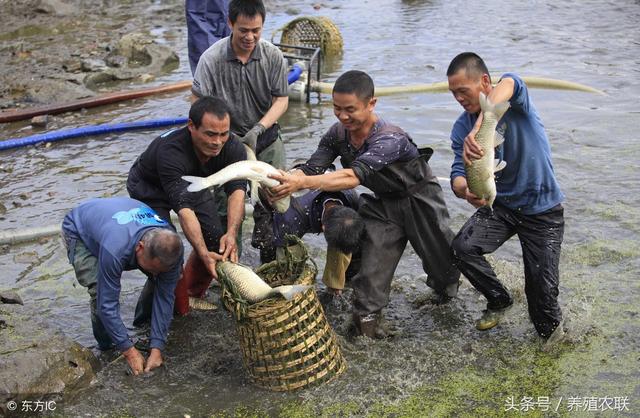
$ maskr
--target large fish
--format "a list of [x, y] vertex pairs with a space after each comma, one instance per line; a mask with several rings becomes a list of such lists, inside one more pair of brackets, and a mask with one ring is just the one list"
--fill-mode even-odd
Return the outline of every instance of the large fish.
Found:
[[257, 303], [269, 297], [279, 294], [286, 298], [287, 300], [291, 300], [294, 296], [310, 287], [309, 285], [285, 285], [272, 288], [248, 267], [228, 261], [217, 262], [218, 274], [223, 273], [229, 281], [233, 284], [236, 291], [245, 299], [251, 303]]
[[484, 154], [480, 159], [474, 160], [469, 164], [465, 166], [466, 171], [467, 183], [470, 191], [478, 197], [486, 200], [486, 206], [492, 207], [494, 201], [496, 196], [495, 172], [503, 169], [506, 165], [506, 161], [498, 161], [494, 159], [495, 155], [495, 148], [504, 141], [504, 137], [496, 133], [496, 128], [500, 119], [509, 108], [509, 102], [494, 105], [481, 91], [480, 96], [480, 105], [483, 115], [483, 119], [480, 127], [475, 137], [478, 144], [482, 147]]
[[[269, 164], [261, 161], [256, 161], [246, 160], [234, 163], [206, 178], [191, 176], [183, 176], [182, 179], [191, 183], [186, 190], [192, 192], [196, 192], [209, 187], [219, 186], [233, 180], [250, 180], [252, 183], [252, 195], [257, 196], [257, 184], [269, 188], [281, 184], [276, 180], [268, 177], [269, 174], [277, 174], [278, 170]], [[290, 205], [290, 197], [288, 196], [272, 203], [274, 207], [278, 212], [283, 213], [287, 211]]]
[[[250, 199], [252, 206], [256, 207], [255, 206], [259, 199], [258, 189], [259, 187], [259, 182], [255, 180], [250, 180]], [[247, 155], [247, 161], [257, 161], [256, 155], [252, 148], [245, 144], [244, 145]]]

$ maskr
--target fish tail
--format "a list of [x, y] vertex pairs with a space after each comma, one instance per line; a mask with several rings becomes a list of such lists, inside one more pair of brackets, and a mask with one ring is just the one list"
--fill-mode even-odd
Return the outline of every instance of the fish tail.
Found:
[[259, 200], [259, 182], [253, 179], [250, 183], [250, 202], [254, 207]]
[[206, 178], [193, 176], [182, 176], [182, 179], [186, 181], [192, 183], [188, 186], [187, 191], [192, 192], [196, 192], [204, 189], [210, 186], [206, 183]]
[[252, 149], [248, 146], [245, 144], [244, 144], [247, 155], [247, 160], [250, 161], [257, 161], [256, 155]]
[[484, 93], [480, 92], [480, 98], [479, 96], [480, 105], [482, 112], [491, 113], [495, 115], [498, 121], [510, 107], [510, 102], [505, 102], [497, 104], [493, 104]]
[[[259, 201], [258, 189], [260, 186], [258, 181], [252, 180], [250, 183], [250, 201], [253, 206]], [[244, 144], [247, 155], [247, 161], [257, 161], [256, 155], [252, 149], [248, 145]]]
[[284, 213], [289, 209], [290, 205], [290, 196], [288, 196], [274, 202], [273, 204], [276, 210], [280, 213]]
[[282, 285], [284, 286], [279, 286], [273, 289], [275, 291], [281, 294], [286, 300], [290, 300], [298, 294], [304, 292], [309, 288], [313, 286], [309, 285]]

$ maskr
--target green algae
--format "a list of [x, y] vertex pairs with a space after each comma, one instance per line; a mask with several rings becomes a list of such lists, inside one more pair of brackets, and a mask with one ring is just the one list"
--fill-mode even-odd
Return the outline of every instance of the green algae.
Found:
[[248, 408], [243, 406], [244, 407], [239, 407], [232, 411], [227, 410], [214, 413], [209, 416], [212, 418], [266, 418], [272, 416], [264, 410], [259, 408], [259, 409], [252, 410]]
[[[637, 371], [629, 370], [629, 365], [636, 361], [633, 354], [611, 357], [606, 338], [600, 336], [581, 348], [565, 344], [552, 353], [545, 353], [535, 344], [525, 344], [515, 348], [510, 341], [504, 341], [497, 346], [484, 350], [483, 356], [498, 358], [509, 352], [508, 364], [491, 368], [470, 365], [444, 375], [436, 384], [421, 386], [407, 397], [397, 402], [374, 402], [368, 407], [360, 406], [353, 402], [339, 403], [323, 408], [317, 408], [313, 402], [291, 402], [282, 407], [277, 416], [289, 418], [318, 417], [353, 417], [357, 416], [378, 417], [455, 417], [571, 416], [580, 410], [572, 410], [567, 401], [572, 397], [586, 397], [625, 396], [630, 398], [637, 389]], [[597, 376], [618, 373], [628, 383], [621, 385], [603, 380]], [[585, 393], [584, 383], [589, 381], [597, 383]], [[604, 415], [614, 415], [621, 411], [599, 411]], [[574, 388], [569, 382], [580, 382]], [[593, 359], [602, 359], [595, 365]]]
[[620, 201], [612, 201], [605, 203], [598, 203], [586, 208], [586, 212], [591, 214], [603, 220], [612, 222], [616, 225], [630, 231], [640, 232], [640, 227], [637, 220], [640, 219], [640, 208]]
[[612, 263], [619, 263], [629, 259], [640, 257], [637, 244], [635, 242], [628, 240], [613, 241], [609, 240], [594, 240], [584, 244], [572, 247], [566, 250], [567, 257], [576, 264], [594, 267], [602, 265], [608, 265]]
[[[587, 263], [567, 264], [562, 277], [568, 290], [564, 296], [567, 302], [563, 307], [569, 322], [566, 339], [546, 352], [542, 350], [543, 341], [534, 336], [507, 336], [503, 333], [473, 345], [473, 355], [457, 363], [449, 363], [433, 370], [433, 383], [423, 384], [398, 399], [373, 401], [365, 394], [362, 402], [337, 402], [327, 405], [326, 399], [286, 401], [270, 414], [289, 418], [320, 417], [432, 417], [511, 417], [572, 416], [595, 415], [577, 407], [572, 409], [569, 399], [624, 397], [631, 402], [625, 411], [599, 410], [596, 416], [616, 416], [634, 413], [633, 395], [640, 391], [640, 372], [637, 366], [640, 356], [630, 341], [639, 339], [637, 319], [640, 315], [640, 306], [631, 299], [626, 301], [602, 291], [607, 288], [607, 273], [594, 274]], [[546, 411], [542, 405], [527, 406], [529, 400], [548, 400]], [[637, 295], [638, 282], [630, 290]], [[247, 414], [231, 416], [264, 416]]]

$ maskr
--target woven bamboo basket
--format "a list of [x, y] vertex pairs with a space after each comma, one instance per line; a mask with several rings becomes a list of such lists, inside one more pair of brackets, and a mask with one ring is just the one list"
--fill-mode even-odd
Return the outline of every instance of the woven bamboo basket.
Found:
[[255, 272], [273, 287], [285, 284], [299, 284], [312, 286], [289, 301], [279, 298], [270, 298], [254, 304], [249, 304], [238, 295], [233, 286], [226, 278], [219, 274], [222, 285], [222, 299], [225, 306], [236, 317], [236, 323], [244, 364], [253, 383], [261, 387], [275, 391], [291, 391], [301, 389], [315, 383], [326, 382], [337, 376], [345, 370], [346, 364], [340, 350], [336, 336], [327, 321], [313, 285], [315, 280], [317, 268], [304, 249], [304, 245], [300, 242], [304, 252], [304, 259], [292, 260], [292, 252], [287, 252], [287, 262], [283, 264], [276, 261], [262, 265]]
[[327, 17], [317, 17], [305, 16], [294, 19], [279, 29], [274, 33], [274, 37], [279, 31], [281, 34], [280, 43], [289, 45], [310, 47], [315, 48], [320, 48], [324, 56], [335, 56], [342, 53], [343, 45], [343, 40], [340, 32], [336, 25]]

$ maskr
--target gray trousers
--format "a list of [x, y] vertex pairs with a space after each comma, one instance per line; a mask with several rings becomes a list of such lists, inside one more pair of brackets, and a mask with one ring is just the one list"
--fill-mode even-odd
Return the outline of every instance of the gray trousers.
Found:
[[454, 263], [450, 247], [454, 234], [449, 225], [449, 217], [441, 188], [434, 177], [424, 189], [410, 196], [397, 199], [380, 199], [368, 194], [362, 194], [359, 211], [365, 222], [366, 232], [362, 247], [362, 258], [360, 270], [353, 280], [354, 298], [354, 314], [362, 316], [378, 312], [388, 304], [392, 277], [408, 242], [410, 242], [422, 262], [424, 271], [432, 278], [435, 290], [442, 292], [446, 286], [458, 282], [460, 274]]

